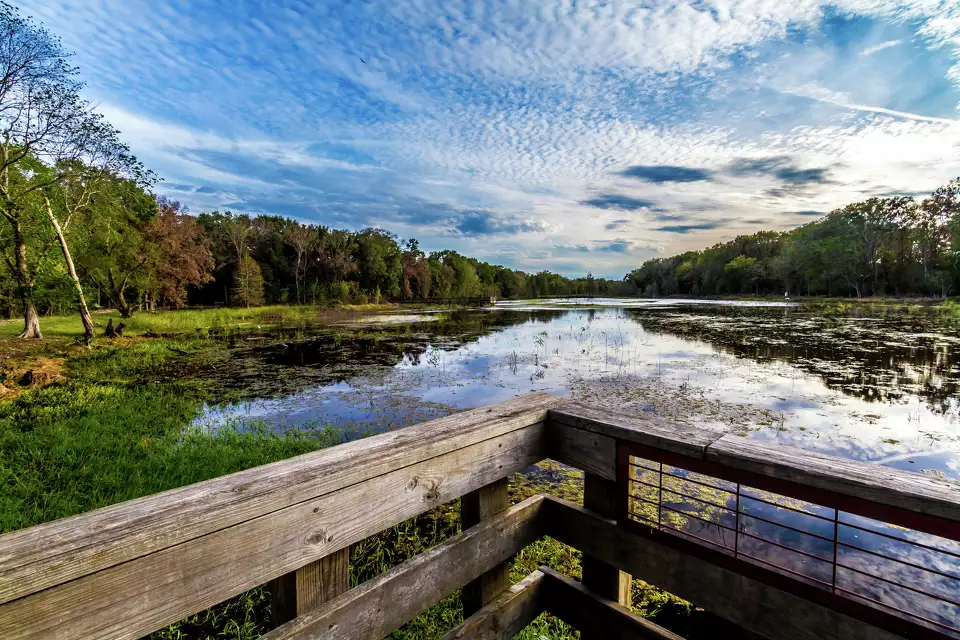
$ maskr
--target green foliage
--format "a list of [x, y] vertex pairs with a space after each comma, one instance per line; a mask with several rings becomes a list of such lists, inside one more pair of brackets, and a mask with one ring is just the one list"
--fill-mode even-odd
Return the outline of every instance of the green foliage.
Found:
[[240, 260], [235, 278], [234, 295], [234, 303], [241, 306], [250, 307], [263, 305], [264, 296], [264, 282], [259, 265], [251, 256], [247, 255]]
[[838, 209], [818, 220], [784, 233], [765, 231], [737, 238], [700, 251], [690, 251], [672, 257], [649, 260], [625, 276], [643, 296], [714, 295], [748, 293], [843, 296], [904, 295], [927, 295], [944, 297], [960, 289], [960, 184], [959, 177], [918, 203], [909, 197], [873, 198]]

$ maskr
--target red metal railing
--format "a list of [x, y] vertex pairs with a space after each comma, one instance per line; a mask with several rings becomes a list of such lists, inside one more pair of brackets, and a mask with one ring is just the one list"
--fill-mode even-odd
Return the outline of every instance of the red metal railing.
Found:
[[621, 488], [622, 526], [725, 567], [895, 633], [914, 638], [960, 638], [960, 543], [953, 523], [851, 497], [685, 457], [649, 447], [621, 442], [618, 446], [618, 476]]

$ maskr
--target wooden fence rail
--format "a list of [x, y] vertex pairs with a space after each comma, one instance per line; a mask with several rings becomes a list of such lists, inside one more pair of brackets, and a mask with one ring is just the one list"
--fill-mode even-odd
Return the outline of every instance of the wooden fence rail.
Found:
[[[660, 586], [756, 634], [774, 638], [884, 638], [893, 636], [956, 638], [949, 628], [899, 614], [863, 615], [862, 609], [845, 610], [743, 567], [744, 557], [718, 558], [689, 546], [692, 531], [670, 532], [663, 522], [640, 523], [630, 510], [645, 497], [635, 490], [647, 471], [635, 460], [652, 459], [663, 469], [681, 469], [680, 478], [727, 477], [776, 494], [866, 516], [888, 524], [939, 536], [960, 553], [960, 484], [947, 480], [808, 452], [673, 423], [654, 417], [624, 415], [536, 394], [155, 495], [0, 536], [0, 638], [137, 638], [269, 581], [284, 604], [279, 626], [268, 638], [381, 638], [457, 589], [464, 588], [467, 621], [447, 637], [470, 638], [508, 637], [547, 610], [592, 636], [673, 638], [672, 634], [629, 613], [631, 575]], [[393, 525], [462, 496], [463, 533], [353, 589], [346, 590], [348, 547]], [[584, 507], [540, 495], [510, 507], [506, 499], [506, 477], [547, 457], [586, 471]], [[512, 588], [506, 579], [507, 562], [518, 551], [545, 534], [584, 551], [583, 585], [543, 568]], [[939, 596], [937, 614], [949, 617], [952, 583]], [[662, 485], [657, 514], [677, 505], [665, 499]], [[939, 566], [945, 582], [960, 571]], [[739, 483], [736, 513], [741, 518]]]

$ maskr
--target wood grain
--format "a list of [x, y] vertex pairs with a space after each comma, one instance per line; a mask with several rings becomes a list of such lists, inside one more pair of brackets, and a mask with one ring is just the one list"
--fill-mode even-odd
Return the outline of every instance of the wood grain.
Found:
[[535, 496], [526, 500], [351, 590], [327, 604], [263, 636], [263, 640], [288, 640], [296, 638], [323, 638], [329, 640], [378, 640], [453, 592], [460, 586], [498, 565], [543, 535], [542, 496]]
[[547, 409], [563, 401], [545, 394], [534, 394], [489, 407], [462, 412], [433, 421], [285, 460], [0, 536], [0, 604], [239, 524], [369, 479], [545, 420]]
[[552, 459], [608, 480], [616, 480], [616, 442], [613, 438], [583, 429], [566, 426], [558, 422], [551, 422], [548, 427], [547, 456]]
[[[582, 579], [585, 586], [602, 597], [616, 602], [629, 608], [632, 600], [632, 578], [629, 574], [585, 552], [582, 562]], [[616, 517], [618, 493], [616, 483], [586, 472], [584, 482], [584, 507], [603, 517], [612, 518]]]
[[350, 548], [348, 547], [277, 578], [270, 582], [271, 605], [273, 626], [278, 626], [295, 618], [329, 601], [348, 590], [350, 578], [349, 574]]
[[656, 416], [627, 414], [588, 406], [572, 402], [568, 402], [549, 410], [548, 425], [559, 424], [608, 436], [613, 438], [650, 446], [697, 459], [702, 459], [707, 446], [722, 436], [724, 432], [715, 430], [681, 424]]
[[532, 464], [544, 457], [543, 426], [533, 425], [412, 465], [234, 526], [134, 560], [0, 606], [0, 637], [6, 639], [56, 636], [74, 638], [136, 638], [337, 551], [378, 532]]
[[[460, 513], [462, 529], [467, 529], [509, 508], [508, 479], [502, 478], [494, 482], [462, 496]], [[510, 586], [508, 560], [463, 586], [461, 596], [465, 616], [470, 616], [498, 596]]]
[[590, 637], [614, 640], [631, 640], [639, 638], [653, 640], [683, 640], [683, 638], [633, 613], [630, 609], [615, 601], [601, 597], [581, 584], [547, 567], [541, 567], [539, 571], [544, 575], [541, 601], [546, 610], [581, 632], [581, 637]]
[[500, 640], [506, 638], [511, 638], [528, 626], [542, 611], [540, 596], [544, 575], [541, 571], [534, 571], [467, 619], [461, 624], [443, 636], [441, 640]]
[[647, 538], [638, 536], [616, 526], [611, 520], [600, 517], [576, 505], [547, 496], [544, 502], [548, 535], [615, 566], [625, 569], [638, 578], [685, 599], [745, 629], [765, 637], [788, 640], [894, 640], [897, 636], [845, 615], [703, 560]]

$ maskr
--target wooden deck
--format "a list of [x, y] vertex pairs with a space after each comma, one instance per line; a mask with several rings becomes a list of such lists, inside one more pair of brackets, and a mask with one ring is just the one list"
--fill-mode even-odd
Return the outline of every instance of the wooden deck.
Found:
[[[646, 417], [630, 416], [535, 394], [0, 536], [0, 638], [138, 638], [259, 585], [271, 582], [282, 624], [266, 638], [381, 638], [461, 587], [468, 619], [446, 638], [509, 638], [545, 610], [592, 637], [675, 638], [671, 633], [634, 615], [628, 608], [631, 575], [668, 590], [756, 635], [786, 639], [960, 638], [960, 552], [960, 484], [930, 476], [826, 456]], [[405, 520], [462, 496], [463, 533], [353, 589], [348, 589], [349, 546]], [[909, 554], [910, 575], [931, 570], [940, 582], [932, 589], [885, 585], [884, 597], [855, 591], [846, 581], [846, 572], [864, 573], [862, 563], [848, 569], [840, 557], [853, 544], [839, 532], [848, 527], [919, 548], [931, 567], [920, 566]], [[821, 558], [800, 543], [784, 550], [809, 556], [802, 564], [774, 561], [758, 552], [749, 520], [766, 511], [747, 511], [740, 500], [763, 502], [825, 522], [815, 535], [834, 550]], [[512, 474], [547, 457], [585, 471], [584, 506], [540, 495], [509, 507], [505, 480]], [[507, 563], [521, 548], [547, 535], [584, 552], [582, 585], [543, 567], [512, 587], [507, 578]], [[678, 484], [707, 479], [736, 498], [710, 508], [712, 521], [677, 507]], [[826, 561], [830, 569], [805, 575], [802, 567]], [[677, 524], [679, 517], [705, 520], [699, 529]], [[904, 561], [867, 550], [884, 563]], [[659, 486], [644, 479], [659, 472]]]

